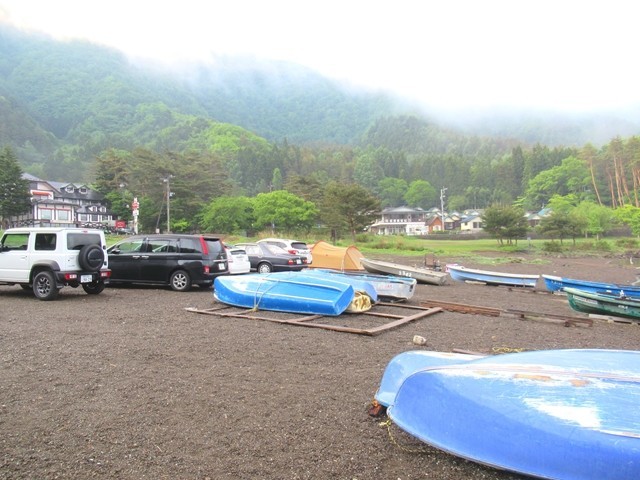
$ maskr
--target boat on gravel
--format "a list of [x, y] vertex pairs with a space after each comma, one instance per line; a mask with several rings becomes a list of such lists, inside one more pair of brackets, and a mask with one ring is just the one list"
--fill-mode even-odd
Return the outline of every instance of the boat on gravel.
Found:
[[412, 298], [416, 289], [417, 281], [412, 278], [389, 275], [374, 274], [365, 272], [346, 271], [342, 271], [330, 269], [308, 269], [305, 273], [314, 274], [333, 275], [351, 282], [364, 282], [372, 286], [379, 300], [398, 301], [403, 301]]
[[579, 312], [622, 317], [640, 320], [640, 297], [625, 297], [626, 290], [620, 295], [590, 292], [568, 287], [563, 289], [566, 294], [569, 304], [572, 309]]
[[574, 288], [583, 291], [594, 293], [602, 293], [618, 295], [622, 294], [627, 297], [640, 297], [640, 285], [626, 284], [611, 283], [574, 279], [544, 274], [541, 275], [547, 289], [552, 292], [557, 292], [564, 291], [565, 288]]
[[414, 278], [419, 283], [435, 285], [442, 285], [446, 284], [448, 277], [448, 273], [427, 268], [370, 259], [363, 257], [360, 261], [365, 270], [371, 273], [378, 274], [392, 275], [402, 277]]
[[267, 310], [294, 313], [313, 314], [337, 316], [341, 314], [351, 307], [352, 302], [356, 297], [356, 293], [351, 283], [334, 279], [322, 277], [318, 275], [306, 275], [301, 272], [275, 272], [268, 274], [247, 274], [239, 276], [218, 276], [214, 281], [214, 297], [219, 301], [229, 305], [259, 310]]
[[394, 358], [385, 371], [378, 396], [379, 400], [388, 404], [387, 415], [399, 428], [428, 444], [463, 458], [501, 469], [546, 479], [583, 480], [604, 480], [640, 478], [640, 375], [640, 351], [576, 349], [522, 352], [476, 358], [464, 356], [422, 356], [403, 354]]
[[418, 350], [400, 353], [389, 362], [384, 372], [382, 380], [379, 388], [375, 395], [375, 400], [385, 407], [389, 407], [393, 402], [398, 390], [407, 377], [425, 368], [432, 368], [438, 366], [458, 364], [478, 359], [484, 357], [480, 355]]
[[453, 280], [461, 282], [478, 282], [493, 286], [530, 287], [535, 287], [541, 275], [520, 274], [516, 274], [494, 271], [474, 269], [469, 268], [456, 264], [446, 264], [446, 270]]

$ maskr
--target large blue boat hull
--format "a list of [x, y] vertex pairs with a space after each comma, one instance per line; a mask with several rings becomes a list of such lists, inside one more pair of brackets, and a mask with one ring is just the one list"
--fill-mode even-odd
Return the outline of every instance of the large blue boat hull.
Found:
[[637, 407], [640, 400], [640, 352], [607, 350], [556, 350], [499, 355], [453, 364], [423, 367], [407, 377], [400, 386], [388, 409], [389, 416], [400, 428], [427, 443], [464, 458], [499, 468], [542, 478], [577, 480], [629, 479], [640, 478], [640, 411]]
[[277, 272], [268, 274], [250, 274], [239, 276], [218, 276], [214, 282], [214, 296], [218, 301], [238, 307], [294, 313], [329, 315], [340, 315], [348, 308], [354, 298], [355, 292], [351, 284], [314, 275], [304, 275], [299, 272]]
[[431, 367], [447, 365], [454, 365], [478, 359], [484, 357], [477, 355], [419, 350], [413, 351], [403, 352], [392, 359], [388, 364], [383, 375], [381, 383], [379, 388], [375, 395], [375, 400], [382, 405], [386, 407], [392, 405], [398, 390], [407, 377], [422, 369]]

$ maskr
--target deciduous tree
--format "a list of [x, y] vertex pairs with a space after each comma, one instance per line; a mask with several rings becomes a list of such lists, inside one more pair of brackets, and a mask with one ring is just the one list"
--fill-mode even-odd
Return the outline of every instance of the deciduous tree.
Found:
[[502, 245], [506, 239], [508, 244], [517, 243], [517, 239], [525, 236], [529, 227], [523, 210], [517, 207], [509, 206], [494, 205], [486, 209], [482, 217], [483, 221], [483, 229], [497, 240]]
[[356, 242], [356, 233], [373, 223], [380, 212], [381, 207], [380, 200], [359, 184], [343, 184], [336, 182], [332, 182], [326, 186], [322, 208], [322, 218], [324, 222], [331, 230], [331, 236], [334, 241], [343, 230], [347, 230], [351, 233], [353, 241]]

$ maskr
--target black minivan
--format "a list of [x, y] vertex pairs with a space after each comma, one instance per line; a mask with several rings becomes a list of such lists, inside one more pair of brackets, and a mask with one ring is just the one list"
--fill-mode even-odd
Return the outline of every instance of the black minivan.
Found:
[[177, 291], [187, 291], [194, 285], [210, 288], [216, 276], [228, 274], [227, 254], [221, 239], [213, 236], [180, 234], [155, 234], [130, 236], [107, 249], [109, 264], [111, 270], [110, 285], [127, 283], [134, 284], [167, 285]]

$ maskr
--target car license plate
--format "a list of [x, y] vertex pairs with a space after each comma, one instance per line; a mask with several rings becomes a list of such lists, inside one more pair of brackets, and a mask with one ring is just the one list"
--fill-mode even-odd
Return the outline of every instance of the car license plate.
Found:
[[83, 283], [91, 283], [93, 280], [93, 276], [91, 275], [81, 275], [80, 282]]
[[297, 264], [301, 264], [301, 260], [299, 259], [297, 259], [296, 262]]
[[224, 270], [225, 266], [223, 263], [218, 263], [217, 266], [218, 270]]

